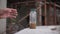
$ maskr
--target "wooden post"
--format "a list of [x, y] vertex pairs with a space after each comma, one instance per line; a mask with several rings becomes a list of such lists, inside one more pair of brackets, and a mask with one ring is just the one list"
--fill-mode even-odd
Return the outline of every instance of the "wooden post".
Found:
[[54, 24], [53, 20], [54, 22], [53, 17], [53, 10], [51, 5], [51, 1], [49, 1], [49, 25], [53, 25]]
[[41, 8], [42, 10], [41, 5], [42, 7], [42, 1], [40, 0], [35, 0], [38, 2], [36, 2], [37, 14], [37, 26], [43, 25], [42, 24], [42, 13]]
[[44, 2], [44, 8], [45, 12], [44, 10], [45, 14], [45, 25], [47, 25], [47, 13], [46, 4], [46, 0]]
[[56, 0], [55, 0], [54, 5], [54, 12], [55, 22], [54, 20], [55, 26], [57, 24], [56, 21]]

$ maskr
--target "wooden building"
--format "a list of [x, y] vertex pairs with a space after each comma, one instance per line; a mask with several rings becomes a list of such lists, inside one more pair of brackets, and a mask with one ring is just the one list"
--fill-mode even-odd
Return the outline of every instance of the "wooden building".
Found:
[[[57, 3], [58, 1], [57, 0], [55, 1], [54, 0], [49, 0], [47, 1], [47, 0], [19, 0], [18, 1], [16, 0], [14, 1], [14, 0], [8, 0], [8, 5], [7, 5], [9, 8], [15, 8], [19, 10], [21, 8], [21, 11], [19, 13], [21, 13], [20, 17], [21, 17], [21, 15], [23, 15], [23, 13], [25, 14], [26, 13], [26, 15], [29, 14], [31, 8], [32, 9], [32, 8], [36, 8], [37, 9], [38, 19], [37, 21], [38, 21], [39, 25], [42, 25], [42, 22], [44, 22], [43, 24], [49, 25], [50, 24], [50, 25], [56, 25], [57, 24], [57, 11], [59, 11], [59, 8], [60, 8], [59, 3]], [[21, 12], [22, 10], [24, 10], [25, 7], [27, 11], [23, 11], [23, 13]], [[41, 22], [40, 22], [40, 19], [41, 19]], [[41, 16], [41, 18], [39, 18]], [[43, 19], [41, 19], [43, 17]], [[22, 7], [22, 8], [21, 7]]]
[[[30, 9], [35, 8], [37, 13], [37, 26], [50, 25], [60, 25], [60, 20], [59, 22], [60, 18], [60, 11], [59, 13], [60, 9], [59, 0], [7, 0], [7, 7], [10, 8], [14, 8], [18, 10], [18, 15], [15, 22], [17, 22], [15, 23], [19, 25], [19, 27], [23, 28], [21, 29], [28, 27], [29, 27], [29, 19], [30, 15], [29, 17]], [[10, 22], [11, 22], [11, 21], [10, 20]]]

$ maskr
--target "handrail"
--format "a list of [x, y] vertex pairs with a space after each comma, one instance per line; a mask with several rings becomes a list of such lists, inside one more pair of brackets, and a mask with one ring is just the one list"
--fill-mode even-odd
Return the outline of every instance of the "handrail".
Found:
[[22, 18], [18, 21], [18, 23], [22, 21], [30, 15], [28, 14]]

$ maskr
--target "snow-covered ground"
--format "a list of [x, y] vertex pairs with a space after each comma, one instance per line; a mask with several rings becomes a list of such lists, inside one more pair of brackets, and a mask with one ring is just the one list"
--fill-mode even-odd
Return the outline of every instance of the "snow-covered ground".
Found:
[[[60, 33], [59, 29], [60, 31], [60, 26], [37, 26], [36, 29], [33, 29], [27, 28], [15, 33], [16, 34], [60, 34], [59, 31]], [[55, 29], [56, 27], [56, 30], [51, 30], [54, 29]]]

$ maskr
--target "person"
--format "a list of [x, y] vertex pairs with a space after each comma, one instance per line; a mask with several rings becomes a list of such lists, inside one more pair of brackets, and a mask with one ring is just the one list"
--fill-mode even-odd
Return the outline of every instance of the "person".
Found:
[[17, 14], [17, 10], [12, 8], [3, 8], [5, 9], [0, 9], [0, 18], [17, 18], [15, 17], [19, 14]]

